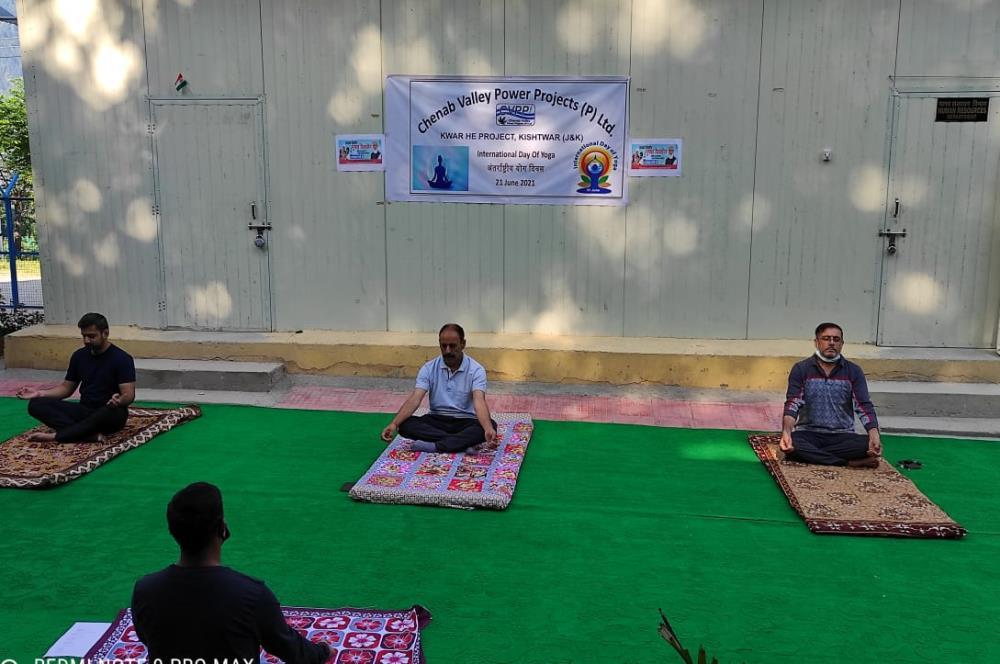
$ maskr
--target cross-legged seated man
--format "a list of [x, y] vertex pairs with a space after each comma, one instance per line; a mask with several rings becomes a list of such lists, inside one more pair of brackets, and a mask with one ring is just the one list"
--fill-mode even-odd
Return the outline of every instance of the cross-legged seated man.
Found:
[[[20, 398], [29, 400], [28, 413], [54, 430], [54, 433], [34, 433], [29, 439], [37, 441], [78, 442], [99, 440], [101, 436], [119, 431], [125, 426], [128, 416], [128, 406], [135, 398], [136, 373], [133, 357], [109, 341], [109, 327], [107, 319], [99, 313], [87, 313], [78, 322], [84, 346], [72, 354], [65, 378], [61, 384], [41, 391], [22, 387], [16, 394]], [[80, 385], [80, 403], [63, 401], [75, 392]]]
[[[816, 464], [864, 467], [877, 467], [882, 448], [875, 410], [871, 402], [864, 373], [860, 367], [840, 356], [844, 341], [842, 328], [834, 323], [822, 323], [815, 330], [815, 354], [795, 364], [790, 373], [784, 411], [780, 448], [790, 460]], [[863, 434], [855, 433], [855, 412], [867, 432]]]
[[174, 495], [167, 507], [168, 530], [181, 548], [178, 563], [139, 579], [133, 589], [132, 604], [135, 632], [148, 649], [148, 662], [166, 664], [170, 662], [258, 662], [261, 647], [289, 664], [319, 664], [328, 660], [334, 653], [326, 644], [309, 642], [286, 623], [274, 593], [263, 583], [221, 564], [221, 548], [231, 534], [224, 518], [221, 491], [211, 483], [199, 482], [188, 486]]
[[[460, 452], [483, 441], [492, 442], [496, 439], [496, 423], [491, 419], [485, 396], [487, 385], [486, 372], [480, 364], [464, 353], [466, 343], [464, 329], [454, 322], [443, 326], [439, 332], [440, 356], [426, 363], [419, 371], [415, 388], [381, 435], [384, 441], [391, 442], [396, 433], [415, 441], [416, 449], [427, 452]], [[429, 394], [430, 414], [418, 417], [412, 416], [421, 403], [425, 394]]]

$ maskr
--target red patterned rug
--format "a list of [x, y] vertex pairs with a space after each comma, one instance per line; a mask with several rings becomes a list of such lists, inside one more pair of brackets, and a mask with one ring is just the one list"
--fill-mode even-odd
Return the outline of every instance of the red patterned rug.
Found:
[[[312, 642], [323, 642], [335, 649], [336, 655], [329, 662], [339, 664], [425, 664], [419, 632], [431, 621], [431, 613], [423, 607], [416, 605], [409, 609], [397, 611], [352, 608], [320, 609], [293, 607], [282, 607], [282, 611], [289, 625]], [[85, 657], [84, 662], [128, 662], [132, 664], [143, 664], [146, 660], [147, 651], [136, 635], [130, 609], [123, 609], [105, 633]], [[260, 663], [277, 664], [282, 661], [262, 650], [260, 656]]]
[[750, 445], [785, 494], [793, 508], [804, 520], [809, 529], [816, 533], [887, 536], [918, 538], [960, 538], [967, 532], [921, 492], [911, 481], [881, 458], [878, 468], [855, 468], [807, 464], [786, 460], [779, 448], [780, 434], [751, 434], [749, 438]]
[[177, 408], [147, 408], [129, 407], [129, 419], [124, 429], [107, 437], [102, 442], [80, 443], [31, 442], [27, 438], [36, 431], [49, 431], [48, 427], [38, 426], [0, 444], [0, 487], [23, 488], [46, 488], [63, 484], [83, 476], [124, 452], [143, 445], [154, 437], [202, 414], [198, 406], [190, 405]]
[[505, 510], [511, 500], [533, 429], [531, 417], [523, 413], [495, 413], [498, 440], [492, 444], [482, 443], [458, 454], [420, 452], [412, 449], [410, 440], [397, 436], [350, 491], [351, 499], [380, 503], [432, 505], [470, 509], [481, 508]]

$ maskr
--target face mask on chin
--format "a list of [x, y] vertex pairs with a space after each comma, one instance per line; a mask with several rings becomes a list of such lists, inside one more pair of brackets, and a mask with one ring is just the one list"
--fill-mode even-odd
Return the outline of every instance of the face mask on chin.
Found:
[[835, 357], [829, 358], [823, 355], [821, 351], [818, 348], [814, 353], [815, 355], [820, 361], [828, 363], [833, 364], [837, 363], [841, 358], [841, 354], [838, 353]]

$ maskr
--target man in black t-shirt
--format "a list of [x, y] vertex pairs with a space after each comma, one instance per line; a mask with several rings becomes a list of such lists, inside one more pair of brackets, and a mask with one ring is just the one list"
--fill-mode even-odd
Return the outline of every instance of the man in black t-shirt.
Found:
[[[17, 397], [29, 400], [28, 413], [53, 429], [55, 433], [34, 433], [29, 439], [36, 441], [84, 442], [100, 440], [101, 436], [119, 431], [125, 426], [128, 415], [128, 405], [134, 401], [136, 377], [134, 361], [129, 354], [109, 342], [109, 327], [107, 319], [99, 313], [87, 313], [78, 322], [84, 346], [73, 353], [64, 381], [58, 386], [41, 390], [24, 387], [17, 392]], [[63, 401], [75, 392], [80, 385], [80, 403]]]
[[261, 647], [288, 664], [322, 664], [334, 655], [333, 649], [322, 643], [311, 643], [286, 623], [275, 596], [263, 582], [221, 565], [221, 547], [231, 534], [224, 519], [221, 491], [212, 484], [198, 482], [183, 489], [174, 496], [167, 507], [167, 521], [170, 532], [180, 547], [180, 562], [138, 580], [134, 588], [131, 605], [136, 634], [148, 649], [148, 662], [195, 661], [214, 662], [257, 662]]

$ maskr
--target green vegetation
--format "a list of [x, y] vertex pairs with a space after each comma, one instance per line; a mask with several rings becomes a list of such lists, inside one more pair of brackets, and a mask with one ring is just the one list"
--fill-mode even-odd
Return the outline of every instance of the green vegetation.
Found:
[[[16, 262], [16, 269], [19, 280], [24, 279], [39, 279], [41, 276], [41, 268], [40, 261], [36, 259], [18, 259]], [[0, 280], [3, 280], [5, 276], [9, 275], [9, 260], [5, 257], [0, 258]], [[22, 247], [23, 250], [27, 250]]]
[[[27, 111], [23, 78], [12, 80], [11, 88], [4, 94], [0, 95], [0, 185], [6, 190], [15, 172], [19, 173], [17, 184], [12, 192], [12, 196], [17, 197], [33, 198], [33, 182], [29, 138]], [[14, 203], [15, 230], [21, 240], [27, 244], [28, 238], [35, 239], [35, 214], [33, 201], [19, 201]], [[17, 248], [26, 251], [33, 250], [27, 246], [21, 246]]]

